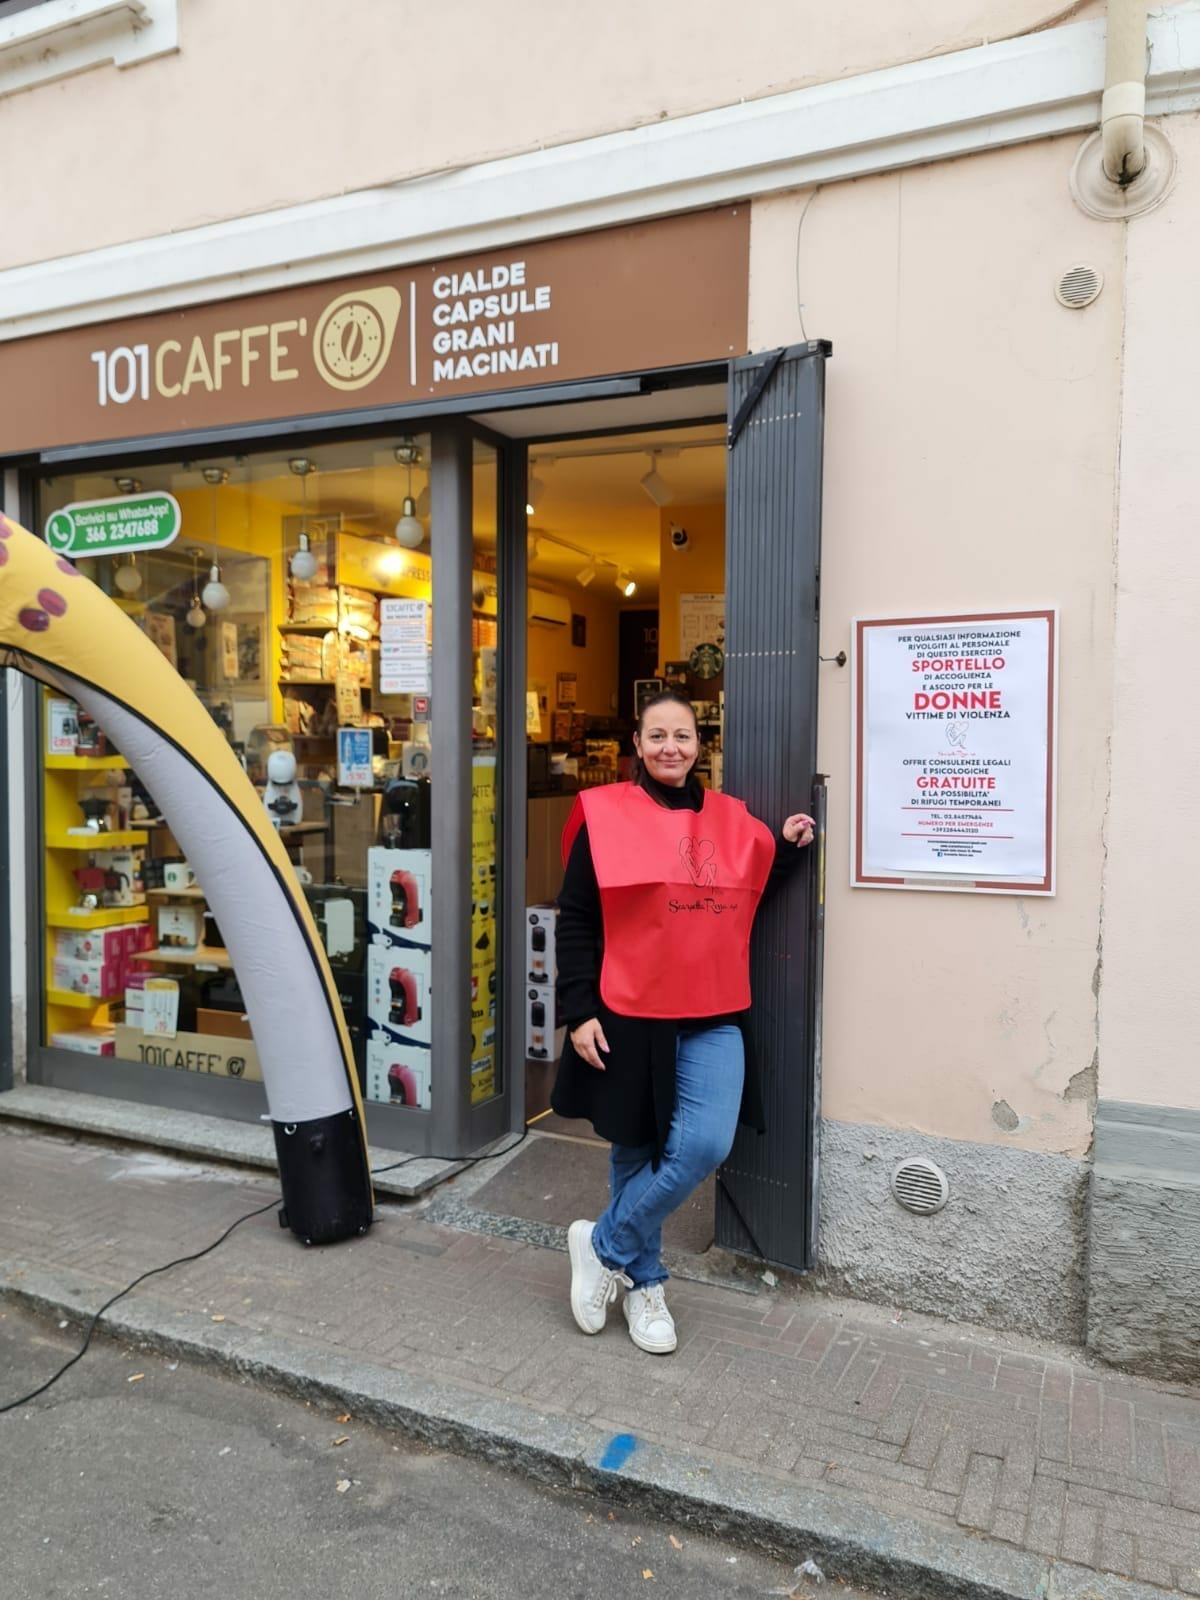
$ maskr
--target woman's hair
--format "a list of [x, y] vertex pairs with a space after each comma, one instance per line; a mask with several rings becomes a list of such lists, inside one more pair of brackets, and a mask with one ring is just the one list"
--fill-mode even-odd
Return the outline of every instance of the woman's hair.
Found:
[[[644, 702], [638, 715], [637, 732], [640, 738], [643, 731], [645, 715], [650, 710], [665, 704], [675, 704], [686, 709], [698, 731], [696, 715], [691, 703], [683, 689], [669, 684]], [[635, 752], [632, 768], [632, 781], [636, 784], [641, 784], [645, 776], [645, 768], [640, 756]]]

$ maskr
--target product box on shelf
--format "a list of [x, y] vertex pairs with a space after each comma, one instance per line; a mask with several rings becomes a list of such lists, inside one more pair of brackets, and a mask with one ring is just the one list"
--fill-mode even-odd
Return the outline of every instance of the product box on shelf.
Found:
[[432, 943], [431, 850], [388, 849], [377, 845], [368, 852], [368, 891], [367, 916], [370, 935], [428, 948]]
[[54, 933], [54, 955], [56, 959], [73, 960], [99, 960], [112, 965], [123, 965], [140, 946], [137, 941], [144, 924], [130, 924], [98, 929], [56, 929]]
[[112, 998], [121, 992], [122, 974], [118, 965], [95, 958], [81, 960], [55, 957], [51, 966], [51, 986], [58, 991], [87, 995], [100, 999]]
[[379, 1033], [367, 1045], [366, 1084], [366, 1098], [371, 1101], [428, 1110], [431, 1104], [431, 1054], [428, 1048], [397, 1039], [386, 1033]]
[[199, 905], [177, 905], [168, 903], [157, 906], [157, 934], [159, 948], [189, 953], [198, 949], [203, 940], [204, 922], [204, 911]]
[[525, 951], [526, 979], [531, 984], [553, 985], [556, 977], [556, 956], [555, 951], [557, 907], [548, 903], [526, 907], [526, 947]]
[[100, 1056], [113, 1056], [115, 1052], [115, 1029], [85, 1027], [51, 1033], [49, 1040], [51, 1046], [79, 1053]]
[[427, 1043], [431, 1040], [431, 1017], [430, 989], [431, 953], [422, 949], [373, 945], [368, 950], [367, 981], [367, 1015], [372, 1022], [411, 1039]]
[[250, 1040], [253, 1036], [248, 1018], [234, 1011], [196, 1007], [196, 1032], [202, 1035], [236, 1039]]
[[251, 1041], [181, 1031], [171, 1038], [149, 1037], [127, 1023], [116, 1026], [116, 1054], [119, 1058], [183, 1072], [243, 1079], [261, 1083], [262, 1075], [256, 1049]]
[[557, 1026], [554, 991], [552, 987], [530, 986], [525, 990], [526, 1044], [526, 1056], [533, 1060], [555, 1060], [560, 1056], [565, 1042], [566, 1028]]

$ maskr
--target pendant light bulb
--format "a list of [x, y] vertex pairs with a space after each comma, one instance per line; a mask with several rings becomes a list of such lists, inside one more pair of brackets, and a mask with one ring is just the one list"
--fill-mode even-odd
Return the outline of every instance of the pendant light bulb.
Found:
[[309, 582], [316, 576], [318, 564], [316, 558], [312, 553], [307, 532], [302, 531], [299, 536], [299, 548], [292, 558], [290, 569], [293, 578], [301, 582]]
[[124, 595], [133, 595], [142, 589], [143, 580], [142, 574], [136, 565], [136, 558], [131, 556], [129, 562], [118, 566], [114, 576], [115, 585]]
[[419, 547], [424, 539], [424, 530], [416, 515], [416, 507], [414, 499], [410, 496], [405, 496], [402, 507], [402, 514], [395, 527], [395, 537], [398, 543], [407, 548], [414, 549]]
[[214, 563], [210, 569], [209, 580], [202, 591], [201, 600], [210, 612], [218, 612], [228, 608], [231, 599], [228, 590], [221, 580], [219, 565]]
[[[218, 556], [218, 495], [220, 487], [228, 482], [229, 472], [221, 467], [210, 467], [203, 470], [203, 477], [212, 490], [211, 500], [212, 516], [212, 558], [209, 579], [202, 592], [203, 602], [212, 613], [226, 609], [230, 602], [229, 592], [221, 580]], [[194, 627], [203, 623], [193, 623]]]
[[394, 532], [397, 542], [405, 548], [416, 549], [424, 542], [425, 533], [417, 514], [417, 505], [412, 492], [412, 471], [414, 460], [419, 459], [419, 452], [413, 441], [409, 440], [397, 448], [396, 455], [407, 468], [407, 491], [403, 500], [401, 516], [397, 522]]
[[196, 630], [203, 627], [207, 619], [206, 614], [201, 604], [198, 591], [198, 559], [201, 552], [193, 549], [193, 593], [190, 607], [185, 618], [188, 625]]

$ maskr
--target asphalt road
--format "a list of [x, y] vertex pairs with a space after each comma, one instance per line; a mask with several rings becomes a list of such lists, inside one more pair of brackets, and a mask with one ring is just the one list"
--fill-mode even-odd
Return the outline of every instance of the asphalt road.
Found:
[[[100, 1595], [122, 1600], [387, 1600], [440, 1595], [462, 1600], [692, 1600], [787, 1594], [795, 1581], [792, 1567], [674, 1526], [647, 1521], [592, 1496], [547, 1490], [486, 1464], [444, 1453], [217, 1373], [97, 1340], [81, 1363], [39, 1400], [0, 1417], [0, 1479], [4, 1486], [4, 1595], [12, 1600], [72, 1600]], [[42, 1382], [77, 1346], [79, 1338], [0, 1302], [0, 1405]], [[854, 1592], [832, 1581], [820, 1589], [802, 1581], [795, 1594], [854, 1600]]]

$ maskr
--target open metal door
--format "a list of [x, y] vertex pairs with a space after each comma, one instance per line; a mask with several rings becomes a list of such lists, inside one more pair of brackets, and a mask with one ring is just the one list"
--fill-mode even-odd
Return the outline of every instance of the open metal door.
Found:
[[730, 1157], [717, 1176], [716, 1244], [796, 1271], [809, 1269], [815, 1260], [824, 787], [816, 772], [818, 630], [825, 364], [832, 347], [815, 342], [745, 358], [731, 364], [727, 530], [724, 787], [776, 830], [788, 813], [808, 808], [821, 826], [810, 861], [764, 905], [757, 919], [752, 950], [752, 1032], [766, 1115], [765, 1136], [741, 1128]]

